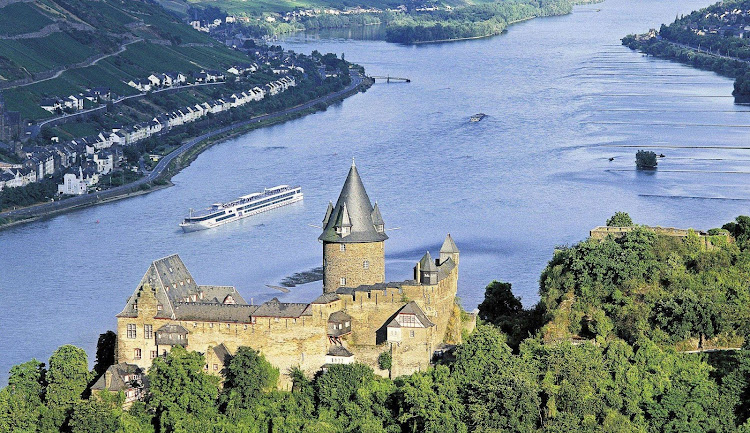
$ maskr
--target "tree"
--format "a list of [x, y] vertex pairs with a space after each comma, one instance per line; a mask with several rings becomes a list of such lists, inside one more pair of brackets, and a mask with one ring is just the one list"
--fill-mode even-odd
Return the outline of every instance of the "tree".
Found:
[[447, 366], [438, 366], [425, 372], [419, 372], [397, 379], [396, 383], [397, 389], [395, 396], [396, 404], [399, 413], [398, 420], [407, 431], [412, 433], [421, 432], [467, 432], [467, 427], [461, 420], [463, 416], [463, 407], [459, 397], [457, 385], [450, 375]]
[[240, 346], [226, 369], [224, 388], [222, 399], [228, 407], [228, 411], [232, 412], [241, 409], [251, 408], [261, 393], [270, 391], [276, 387], [279, 376], [279, 370], [271, 365], [260, 353], [250, 347]]
[[381, 370], [389, 370], [392, 366], [392, 356], [390, 352], [391, 351], [383, 351], [378, 357], [378, 365]]
[[483, 302], [478, 306], [480, 318], [490, 323], [497, 324], [506, 319], [518, 315], [523, 309], [520, 298], [513, 295], [510, 283], [493, 281], [485, 288], [485, 296]]
[[82, 396], [86, 389], [91, 377], [88, 367], [87, 353], [82, 349], [71, 345], [64, 345], [57, 349], [50, 358], [48, 371], [46, 375], [47, 385], [45, 396], [46, 410], [42, 410], [41, 431], [51, 431], [58, 430], [65, 422], [74, 406], [81, 401]]
[[656, 168], [657, 164], [657, 159], [656, 155], [653, 151], [649, 151], [639, 150], [636, 154], [636, 162], [637, 168], [642, 169], [651, 169]]
[[219, 379], [204, 372], [205, 358], [200, 354], [193, 351], [189, 352], [181, 346], [174, 346], [166, 358], [156, 358], [153, 363], [148, 375], [150, 382], [151, 397], [149, 401], [150, 407], [154, 410], [162, 432], [172, 432], [180, 421], [194, 415], [200, 420], [211, 420], [217, 415], [216, 402], [218, 395], [218, 383]]
[[634, 226], [633, 222], [631, 218], [628, 213], [624, 212], [616, 212], [613, 216], [608, 219], [606, 223], [607, 227], [630, 227]]
[[112, 331], [110, 330], [100, 335], [97, 343], [96, 362], [94, 369], [97, 376], [104, 374], [104, 373], [108, 367], [115, 364], [115, 353], [117, 345], [117, 335]]
[[73, 410], [69, 423], [71, 433], [118, 433], [122, 427], [120, 418], [113, 410], [110, 406], [97, 400], [86, 400], [76, 405]]
[[35, 431], [39, 419], [45, 384], [45, 371], [43, 363], [34, 359], [11, 368], [7, 386], [3, 391], [5, 395], [4, 404], [0, 403], [0, 431], [17, 431], [22, 432]]

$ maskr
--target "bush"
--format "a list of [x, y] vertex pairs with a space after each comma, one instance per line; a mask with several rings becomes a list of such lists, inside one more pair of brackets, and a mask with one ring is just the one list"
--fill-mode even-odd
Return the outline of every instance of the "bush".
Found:
[[388, 351], [384, 351], [379, 355], [378, 360], [378, 365], [381, 370], [389, 370], [392, 366], [392, 356], [390, 352]]
[[657, 159], [656, 155], [653, 151], [649, 151], [639, 150], [636, 155], [636, 162], [637, 168], [642, 169], [652, 169], [656, 168], [657, 164]]

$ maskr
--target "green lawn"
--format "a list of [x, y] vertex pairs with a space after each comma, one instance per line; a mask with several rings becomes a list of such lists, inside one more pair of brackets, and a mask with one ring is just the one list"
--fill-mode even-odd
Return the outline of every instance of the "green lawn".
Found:
[[54, 22], [39, 11], [36, 7], [29, 3], [13, 3], [0, 9], [0, 35], [13, 36], [37, 31]]

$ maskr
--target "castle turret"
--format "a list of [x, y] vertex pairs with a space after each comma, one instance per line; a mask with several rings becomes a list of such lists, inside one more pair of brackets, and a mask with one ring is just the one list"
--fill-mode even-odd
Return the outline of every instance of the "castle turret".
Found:
[[325, 293], [334, 292], [340, 287], [356, 287], [363, 285], [381, 283], [385, 282], [384, 242], [388, 237], [385, 233], [384, 222], [377, 204], [373, 207], [353, 161], [351, 168], [335, 206], [330, 202], [323, 223], [323, 233], [318, 237], [323, 243], [323, 277]]
[[459, 251], [457, 247], [450, 234], [448, 234], [445, 239], [444, 243], [442, 245], [440, 250], [439, 263], [441, 264], [445, 262], [448, 258], [451, 258], [457, 267], [459, 263]]
[[438, 280], [438, 269], [428, 250], [415, 267], [415, 280], [419, 283], [429, 285], [437, 284]]

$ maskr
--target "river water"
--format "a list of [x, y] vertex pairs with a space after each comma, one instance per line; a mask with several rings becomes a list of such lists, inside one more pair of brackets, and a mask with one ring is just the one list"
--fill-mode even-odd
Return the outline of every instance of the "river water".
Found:
[[[533, 20], [512, 26], [505, 35], [481, 40], [414, 46], [348, 38], [342, 33], [292, 36], [281, 44], [300, 52], [334, 52], [365, 66], [370, 75], [408, 76], [410, 84], [379, 84], [322, 112], [248, 134], [210, 148], [174, 178], [174, 187], [107, 205], [82, 210], [0, 232], [0, 383], [5, 383], [10, 366], [35, 357], [45, 361], [56, 347], [68, 342], [83, 347], [93, 356], [98, 334], [115, 327], [115, 318], [152, 260], [178, 252], [199, 284], [235, 285], [248, 301], [261, 302], [276, 296], [285, 301], [310, 301], [322, 290], [319, 282], [296, 287], [287, 295], [268, 288], [288, 275], [320, 266], [322, 246], [316, 240], [328, 201], [336, 198], [354, 157], [371, 198], [377, 201], [390, 231], [386, 246], [388, 279], [410, 279], [412, 266], [428, 248], [435, 255], [446, 233], [451, 232], [461, 252], [459, 297], [469, 311], [482, 301], [484, 286], [494, 278], [510, 282], [527, 307], [537, 301], [538, 277], [556, 245], [576, 243], [617, 210], [628, 211], [637, 223], [707, 229], [748, 213], [750, 168], [750, 107], [732, 103], [732, 80], [670, 62], [648, 58], [620, 46], [619, 38], [631, 32], [642, 32], [707, 4], [705, 0], [632, 1], [610, 0], [598, 5], [577, 7], [569, 16]], [[208, 231], [184, 234], [176, 227], [189, 208], [198, 208], [282, 183], [302, 185], [305, 201], [273, 212]], [[642, 147], [665, 154], [656, 172], [636, 172], [633, 154]], [[489, 115], [479, 123], [469, 123], [469, 116], [480, 111]]]

